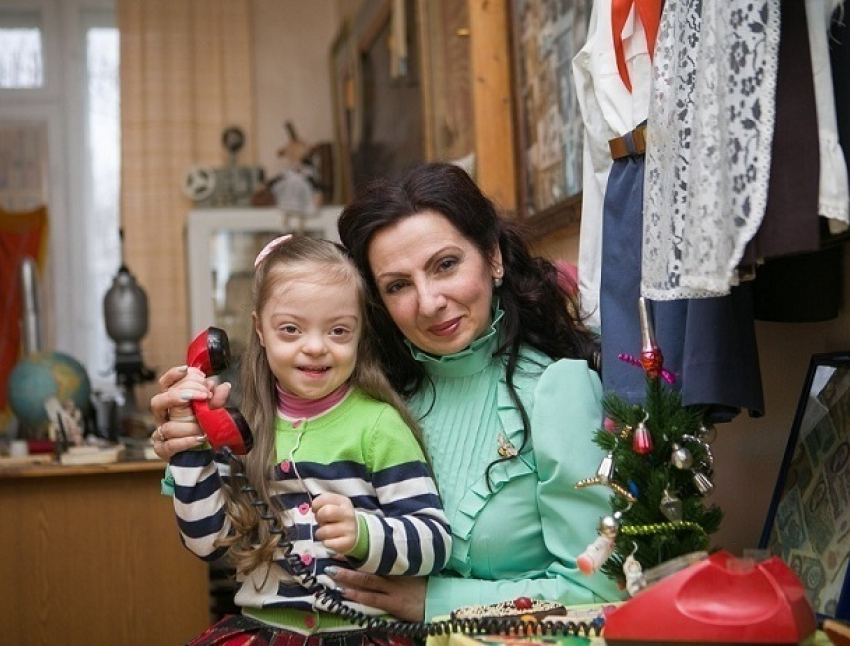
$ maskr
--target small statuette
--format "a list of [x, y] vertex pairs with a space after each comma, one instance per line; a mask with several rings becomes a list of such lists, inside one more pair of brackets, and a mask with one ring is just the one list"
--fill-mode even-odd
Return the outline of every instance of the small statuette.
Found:
[[497, 438], [499, 446], [498, 449], [498, 453], [500, 457], [505, 458], [515, 457], [518, 453], [513, 444], [506, 438], [504, 434], [500, 433]]
[[623, 571], [625, 576], [626, 588], [630, 596], [634, 596], [646, 586], [641, 565], [634, 556], [637, 549], [636, 546], [633, 551], [625, 560], [623, 564]]

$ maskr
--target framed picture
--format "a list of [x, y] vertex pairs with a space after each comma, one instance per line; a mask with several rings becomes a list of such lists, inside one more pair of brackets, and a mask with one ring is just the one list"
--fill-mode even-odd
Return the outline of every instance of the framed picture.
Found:
[[382, 0], [365, 3], [339, 31], [331, 48], [331, 65], [341, 185], [338, 203], [346, 203], [363, 184], [373, 178], [407, 168], [425, 159], [422, 131], [422, 107], [418, 37], [414, 0]]
[[795, 573], [803, 584], [812, 607], [820, 618], [835, 618], [850, 621], [850, 578], [847, 573], [850, 554], [850, 351], [815, 354], [811, 358], [759, 546], [782, 559]]
[[518, 187], [518, 214], [539, 235], [579, 226], [581, 209], [583, 123], [574, 86], [571, 61], [586, 41], [592, 0], [509, 0], [510, 10], [516, 128]]
[[350, 22], [346, 21], [342, 25], [333, 42], [331, 50], [331, 77], [337, 150], [335, 156], [334, 176], [340, 178], [335, 187], [334, 203], [345, 203], [353, 195], [353, 186], [351, 162], [351, 143], [356, 134], [354, 127], [359, 121], [357, 108], [359, 91], [358, 60], [356, 44]]
[[423, 110], [423, 121], [426, 159], [430, 161], [448, 161], [457, 163], [471, 171], [474, 167], [475, 135], [472, 93], [472, 71], [469, 4], [455, 0], [417, 0], [416, 5], [421, 47]]

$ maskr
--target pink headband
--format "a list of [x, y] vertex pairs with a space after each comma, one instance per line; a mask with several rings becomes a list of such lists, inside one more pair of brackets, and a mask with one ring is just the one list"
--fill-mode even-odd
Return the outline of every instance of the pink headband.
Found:
[[255, 269], [263, 259], [272, 251], [281, 244], [289, 240], [292, 236], [290, 233], [276, 238], [267, 243], [257, 256], [254, 262]]

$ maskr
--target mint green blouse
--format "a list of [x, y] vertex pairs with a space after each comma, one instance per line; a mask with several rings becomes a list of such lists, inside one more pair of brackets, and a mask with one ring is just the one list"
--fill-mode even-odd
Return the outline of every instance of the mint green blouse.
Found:
[[502, 312], [498, 310], [491, 330], [464, 350], [451, 356], [432, 356], [411, 346], [412, 355], [423, 364], [435, 385], [436, 397], [427, 385], [408, 403], [419, 420], [453, 535], [453, 547], [447, 569], [429, 579], [426, 602], [426, 619], [446, 614], [462, 605], [495, 603], [522, 596], [563, 602], [568, 605], [623, 599], [615, 584], [603, 574], [583, 575], [576, 566], [576, 559], [597, 536], [598, 519], [611, 513], [608, 501], [609, 491], [601, 487], [575, 489], [575, 482], [594, 475], [604, 455], [593, 442], [593, 432], [603, 424], [602, 389], [598, 375], [582, 360], [553, 360], [531, 347], [523, 348], [514, 383], [531, 421], [531, 438], [519, 457], [496, 465], [490, 472], [491, 492], [488, 488], [484, 469], [499, 456], [499, 446], [519, 449], [522, 439], [522, 419], [507, 390], [502, 357], [492, 358], [498, 343], [497, 329]]

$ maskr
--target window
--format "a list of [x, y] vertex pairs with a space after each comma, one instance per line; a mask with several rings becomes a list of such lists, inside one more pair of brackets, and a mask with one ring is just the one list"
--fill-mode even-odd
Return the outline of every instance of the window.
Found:
[[42, 170], [43, 190], [36, 192], [37, 187], [8, 186], [0, 180], [0, 200], [8, 209], [21, 210], [36, 203], [47, 203], [50, 235], [45, 270], [40, 277], [44, 316], [45, 348], [67, 353], [84, 363], [95, 390], [115, 389], [115, 344], [106, 334], [102, 301], [121, 263], [119, 228], [120, 131], [119, 64], [119, 37], [115, 22], [114, 0], [0, 0], [0, 132], [4, 147], [22, 132], [39, 144], [42, 158], [24, 154], [34, 146], [21, 144], [9, 157], [32, 159], [31, 167]]
[[85, 284], [94, 288], [85, 290], [87, 301], [84, 314], [87, 325], [77, 332], [88, 334], [86, 363], [94, 383], [107, 377], [114, 382], [114, 342], [107, 336], [103, 316], [103, 299], [120, 264], [119, 216], [120, 162], [120, 97], [119, 74], [119, 32], [112, 24], [112, 16], [99, 12], [84, 13], [84, 32], [86, 57], [84, 113], [86, 138], [83, 157], [87, 173], [83, 181], [85, 188], [83, 197], [88, 250], [85, 266], [81, 269], [85, 275]]
[[8, 10], [0, 10], [0, 88], [9, 89], [40, 88], [44, 86], [44, 68], [41, 17], [37, 10]]

